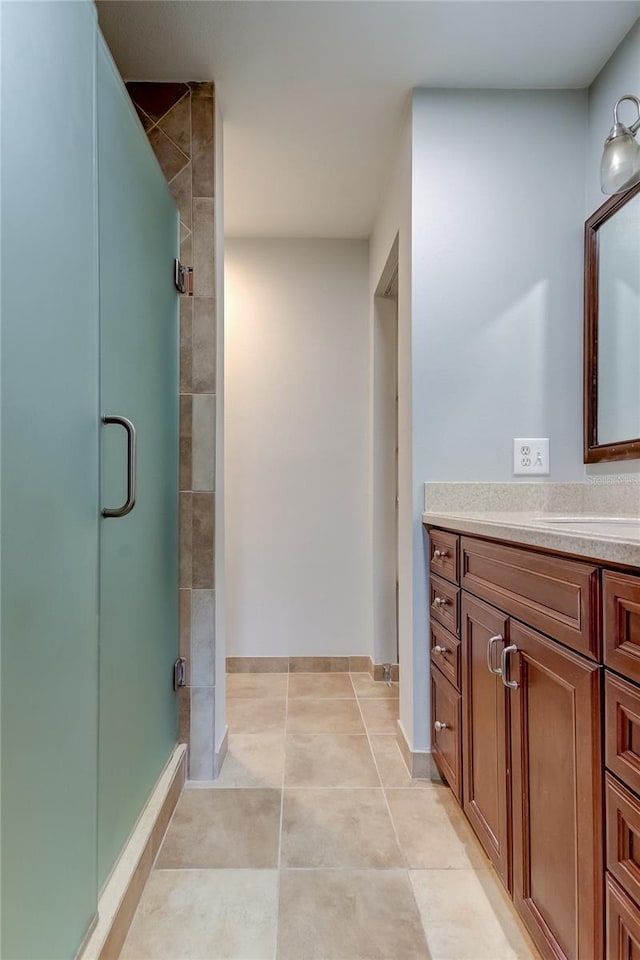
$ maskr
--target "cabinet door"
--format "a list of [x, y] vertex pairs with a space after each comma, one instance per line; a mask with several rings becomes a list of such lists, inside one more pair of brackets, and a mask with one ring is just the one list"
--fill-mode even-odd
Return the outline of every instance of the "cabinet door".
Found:
[[463, 594], [462, 615], [462, 631], [463, 761], [463, 782], [464, 810], [506, 888], [510, 886], [509, 829], [508, 712], [508, 692], [499, 676], [488, 669], [488, 648], [490, 640], [493, 663], [497, 665], [508, 637], [508, 617], [479, 600]]
[[432, 749], [432, 755], [459, 803], [462, 799], [461, 766], [461, 739], [460, 730], [461, 696], [438, 669], [433, 668], [431, 672]]
[[509, 678], [519, 684], [511, 693], [512, 778], [513, 798], [513, 899], [543, 957], [573, 960], [600, 960], [603, 949], [603, 913], [602, 768], [600, 726], [600, 667], [526, 627], [510, 621], [510, 641], [518, 650], [509, 655]]

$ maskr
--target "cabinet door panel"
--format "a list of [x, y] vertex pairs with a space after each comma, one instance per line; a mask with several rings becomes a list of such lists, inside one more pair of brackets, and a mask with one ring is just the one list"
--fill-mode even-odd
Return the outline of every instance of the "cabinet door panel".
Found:
[[482, 602], [463, 593], [462, 613], [463, 711], [463, 781], [464, 809], [478, 837], [506, 887], [510, 886], [509, 831], [508, 711], [508, 695], [500, 677], [490, 672], [487, 663], [487, 648], [490, 638], [497, 636], [503, 638], [493, 644], [494, 663], [498, 661], [508, 637], [508, 617]]
[[433, 668], [431, 675], [432, 744], [432, 754], [448, 783], [457, 800], [462, 802], [460, 717], [461, 713], [461, 697], [439, 670]]
[[610, 875], [607, 876], [607, 960], [640, 960], [640, 923], [637, 906], [624, 892]]
[[511, 694], [513, 817], [513, 900], [544, 957], [572, 960], [599, 959], [603, 949], [602, 894], [602, 769], [600, 735], [600, 668], [512, 620], [510, 627], [510, 642], [518, 647], [518, 654], [511, 654], [511, 678], [520, 684]]

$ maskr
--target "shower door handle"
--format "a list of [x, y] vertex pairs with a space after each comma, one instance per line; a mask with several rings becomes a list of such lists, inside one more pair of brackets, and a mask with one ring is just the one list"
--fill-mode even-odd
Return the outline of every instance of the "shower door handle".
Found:
[[135, 505], [136, 497], [136, 432], [134, 424], [127, 417], [117, 416], [102, 416], [102, 422], [106, 425], [115, 424], [123, 427], [127, 434], [127, 497], [125, 503], [119, 508], [102, 508], [102, 516], [106, 518], [117, 518], [124, 517], [132, 511]]

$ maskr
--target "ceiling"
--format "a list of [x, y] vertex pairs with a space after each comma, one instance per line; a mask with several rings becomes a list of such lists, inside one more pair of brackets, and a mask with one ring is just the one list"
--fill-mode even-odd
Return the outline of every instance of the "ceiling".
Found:
[[158, 0], [98, 0], [100, 23], [124, 78], [142, 80], [214, 80], [224, 116], [225, 232], [233, 236], [365, 237], [369, 236], [413, 87], [555, 88], [588, 86], [640, 14], [640, 3], [635, 0], [426, 0]]

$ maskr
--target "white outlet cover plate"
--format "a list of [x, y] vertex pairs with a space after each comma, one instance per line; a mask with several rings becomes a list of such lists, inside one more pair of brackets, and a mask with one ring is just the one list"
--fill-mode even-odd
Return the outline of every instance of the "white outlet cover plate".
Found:
[[515, 476], [536, 475], [546, 475], [550, 474], [549, 451], [549, 438], [514, 438], [513, 445], [513, 471]]

